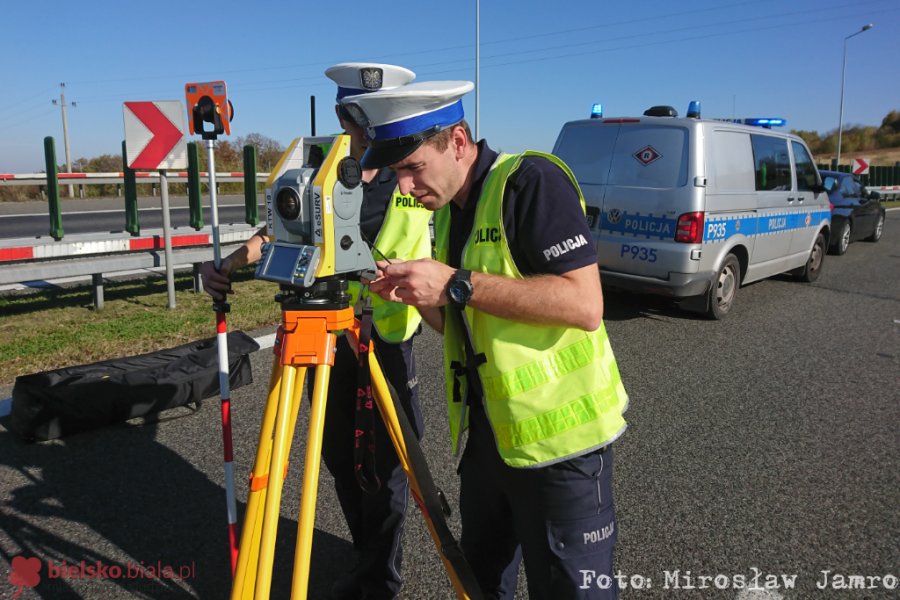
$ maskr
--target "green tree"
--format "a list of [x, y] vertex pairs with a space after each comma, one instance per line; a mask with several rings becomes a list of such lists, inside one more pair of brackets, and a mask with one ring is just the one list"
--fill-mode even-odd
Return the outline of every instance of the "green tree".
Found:
[[822, 141], [818, 132], [801, 130], [793, 130], [790, 132], [802, 138], [810, 148], [813, 153], [818, 153], [818, 148]]
[[880, 129], [885, 129], [893, 133], [900, 133], [900, 111], [895, 110], [887, 114], [882, 121]]
[[[116, 173], [121, 172], [123, 168], [121, 155], [104, 154], [99, 156], [91, 158], [79, 158], [74, 161], [72, 166], [74, 172], [88, 173]], [[84, 185], [85, 197], [95, 197], [116, 196], [116, 184], [103, 184], [101, 185]], [[60, 172], [65, 170], [64, 165], [60, 167]]]
[[245, 136], [237, 138], [236, 142], [238, 146], [242, 151], [245, 146], [250, 145], [256, 147], [257, 153], [257, 169], [261, 172], [271, 172], [284, 152], [284, 148], [279, 142], [260, 133], [251, 133]]

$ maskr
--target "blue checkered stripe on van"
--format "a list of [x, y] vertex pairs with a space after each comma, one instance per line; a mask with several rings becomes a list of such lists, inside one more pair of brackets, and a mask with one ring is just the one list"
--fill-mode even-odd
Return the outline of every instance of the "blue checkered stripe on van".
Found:
[[666, 216], [654, 216], [653, 213], [645, 215], [612, 209], [601, 214], [601, 230], [637, 237], [664, 239], [673, 239], [676, 231], [677, 220]]
[[724, 241], [738, 234], [750, 237], [773, 235], [793, 230], [803, 229], [809, 227], [818, 227], [822, 220], [830, 219], [830, 211], [817, 210], [805, 212], [775, 212], [752, 216], [738, 215], [728, 215], [717, 217], [707, 217], [704, 224], [703, 242], [715, 243]]

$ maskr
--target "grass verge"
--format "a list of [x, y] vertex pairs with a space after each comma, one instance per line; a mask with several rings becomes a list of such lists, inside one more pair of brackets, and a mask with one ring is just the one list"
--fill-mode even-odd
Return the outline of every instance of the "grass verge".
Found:
[[[93, 309], [90, 287], [55, 289], [0, 298], [0, 385], [10, 385], [20, 375], [148, 352], [214, 336], [215, 320], [209, 295], [193, 293], [191, 275], [176, 276], [176, 308], [169, 311], [166, 281], [158, 276], [146, 279], [104, 283], [104, 310]], [[246, 268], [233, 275], [235, 293], [230, 296], [231, 311], [227, 317], [229, 330], [250, 331], [280, 323], [280, 308], [273, 298], [278, 291], [276, 284], [253, 280], [253, 268]]]

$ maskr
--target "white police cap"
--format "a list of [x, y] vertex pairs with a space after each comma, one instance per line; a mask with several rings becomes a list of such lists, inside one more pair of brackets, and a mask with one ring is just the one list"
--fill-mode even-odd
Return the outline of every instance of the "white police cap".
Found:
[[352, 62], [338, 64], [326, 69], [325, 75], [334, 81], [338, 86], [336, 101], [340, 101], [343, 97], [374, 92], [379, 90], [393, 88], [404, 85], [415, 79], [415, 73], [408, 69], [395, 65], [375, 63]]
[[365, 128], [370, 142], [361, 162], [365, 168], [379, 168], [396, 163], [415, 151], [425, 139], [463, 120], [464, 115], [461, 97], [474, 88], [473, 83], [468, 81], [436, 81], [413, 83], [399, 87], [361, 95], [344, 97], [341, 102], [357, 123]]

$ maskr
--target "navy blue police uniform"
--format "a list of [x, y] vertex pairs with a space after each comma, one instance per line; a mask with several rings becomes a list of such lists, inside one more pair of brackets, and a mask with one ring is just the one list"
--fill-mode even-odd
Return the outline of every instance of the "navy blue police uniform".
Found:
[[[505, 464], [498, 453], [493, 433], [484, 411], [483, 399], [471, 393], [480, 386], [469, 385], [469, 434], [459, 467], [463, 551], [488, 598], [514, 598], [519, 561], [524, 557], [529, 595], [532, 599], [594, 598], [617, 599], [617, 586], [613, 576], [614, 519], [595, 532], [602, 544], [567, 544], [560, 540], [584, 535], [584, 523], [559, 521], [575, 515], [597, 515], [607, 511], [612, 520], [612, 446], [540, 468], [512, 468]], [[542, 157], [526, 157], [507, 183], [503, 201], [503, 222], [513, 260], [522, 275], [561, 274], [596, 263], [595, 247], [590, 243], [561, 253], [544, 252], [566, 239], [592, 238], [576, 191], [568, 177], [555, 165]], [[496, 154], [481, 140], [470, 193], [463, 208], [450, 202], [449, 265], [459, 269], [463, 250], [472, 231], [478, 199]], [[583, 554], [587, 546], [592, 553]]]
[[[370, 495], [361, 489], [355, 477], [354, 447], [355, 443], [355, 406], [358, 378], [358, 361], [348, 341], [342, 336], [338, 342], [328, 390], [322, 449], [324, 463], [333, 477], [339, 501], [350, 530], [358, 561], [353, 570], [332, 589], [332, 598], [364, 598], [368, 600], [382, 600], [396, 597], [401, 588], [402, 533], [409, 496], [409, 484], [381, 418], [376, 415], [374, 423], [376, 473], [381, 484], [377, 492]], [[388, 383], [404, 410], [417, 436], [421, 440], [424, 427], [419, 402], [413, 350], [413, 338], [401, 343], [390, 343], [382, 339], [373, 326], [372, 333], [376, 355]], [[374, 242], [382, 225], [389, 203], [397, 184], [394, 172], [382, 168], [371, 181], [363, 184], [364, 196], [360, 216], [360, 226], [365, 239]], [[311, 394], [314, 377], [310, 378], [308, 390]]]

